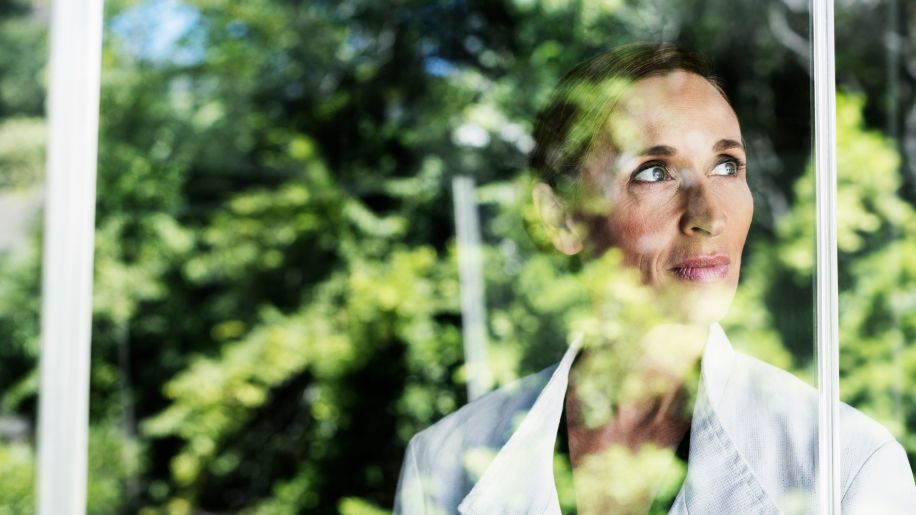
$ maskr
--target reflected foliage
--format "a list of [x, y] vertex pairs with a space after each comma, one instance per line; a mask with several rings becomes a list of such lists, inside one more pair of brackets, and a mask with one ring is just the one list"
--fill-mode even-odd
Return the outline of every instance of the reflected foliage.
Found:
[[[805, 36], [808, 16], [794, 2], [533, 0], [448, 2], [422, 1], [115, 0], [107, 3], [98, 188], [92, 371], [89, 513], [312, 513], [375, 514], [389, 511], [406, 443], [412, 435], [466, 402], [450, 178], [461, 173], [475, 177], [484, 229], [491, 368], [500, 386], [558, 360], [583, 292], [571, 275], [585, 264], [551, 253], [530, 205], [526, 161], [533, 115], [557, 80], [573, 63], [610, 46], [635, 40], [665, 39], [694, 47], [711, 58], [743, 123], [756, 210], [742, 281], [725, 329], [739, 348], [810, 379], [812, 355], [813, 173], [809, 161], [809, 99]], [[911, 147], [903, 113], [884, 100], [889, 94], [910, 106], [913, 88], [887, 89], [882, 38], [862, 36], [838, 39], [841, 99], [839, 105], [842, 392], [846, 399], [890, 427], [916, 461], [916, 252]], [[37, 389], [40, 229], [33, 221], [27, 237], [0, 257], [0, 479], [0, 514], [31, 511]], [[43, 167], [47, 6], [17, 0], [0, 8], [0, 114], [0, 188], [26, 196], [40, 184]], [[837, 21], [856, 19], [854, 26], [884, 27], [882, 4], [861, 3], [840, 8]], [[172, 25], [167, 38], [134, 21], [154, 9]], [[902, 85], [911, 85], [913, 71], [897, 62]], [[912, 56], [916, 47], [903, 37], [898, 57]], [[560, 478], [561, 494], [569, 500], [570, 480]]]

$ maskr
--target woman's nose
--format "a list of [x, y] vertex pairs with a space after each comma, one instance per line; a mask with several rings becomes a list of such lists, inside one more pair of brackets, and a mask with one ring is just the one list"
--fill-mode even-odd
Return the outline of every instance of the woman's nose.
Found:
[[715, 236], [721, 233], [725, 228], [727, 220], [726, 213], [719, 199], [717, 199], [705, 181], [701, 180], [697, 183], [685, 189], [686, 199], [686, 206], [681, 222], [681, 229], [684, 234], [692, 236], [696, 235]]

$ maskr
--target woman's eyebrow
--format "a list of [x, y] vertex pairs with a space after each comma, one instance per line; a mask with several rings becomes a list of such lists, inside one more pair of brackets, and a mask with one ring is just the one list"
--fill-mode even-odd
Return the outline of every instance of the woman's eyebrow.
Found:
[[664, 145], [658, 145], [651, 147], [644, 150], [639, 153], [639, 156], [646, 156], [650, 155], [663, 156], [667, 157], [675, 155], [677, 153], [676, 149], [670, 146]]
[[720, 139], [713, 147], [713, 152], [719, 152], [735, 148], [739, 149], [744, 150], [744, 146], [740, 142], [730, 139]]

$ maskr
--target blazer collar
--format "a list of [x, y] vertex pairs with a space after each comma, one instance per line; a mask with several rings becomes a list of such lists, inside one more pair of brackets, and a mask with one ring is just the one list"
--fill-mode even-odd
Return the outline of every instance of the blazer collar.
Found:
[[517, 429], [498, 453], [475, 485], [457, 508], [460, 513], [466, 515], [481, 515], [517, 513], [552, 513], [555, 506], [558, 511], [558, 501], [553, 472], [553, 459], [556, 436], [563, 408], [570, 368], [580, 348], [581, 336], [576, 336], [533, 405]]
[[[724, 396], [735, 362], [735, 354], [722, 328], [714, 323], [710, 328], [701, 363], [701, 381], [691, 426], [691, 445], [687, 475], [671, 513], [715, 513], [723, 510], [744, 513], [778, 513], [778, 509], [755, 477], [750, 467], [729, 436], [716, 409]], [[553, 472], [553, 461], [556, 437], [563, 406], [571, 366], [580, 348], [581, 337], [576, 337], [521, 423], [458, 507], [460, 513], [466, 515], [502, 513], [560, 513]]]
[[762, 486], [745, 457], [728, 433], [728, 428], [741, 428], [742, 422], [724, 420], [719, 409], [723, 402], [729, 402], [724, 396], [735, 368], [736, 355], [722, 329], [718, 324], [713, 324], [710, 329], [701, 367], [702, 380], [700, 384], [691, 425], [691, 444], [686, 477], [671, 512], [676, 514], [733, 513], [776, 514], [781, 512], [775, 502]]

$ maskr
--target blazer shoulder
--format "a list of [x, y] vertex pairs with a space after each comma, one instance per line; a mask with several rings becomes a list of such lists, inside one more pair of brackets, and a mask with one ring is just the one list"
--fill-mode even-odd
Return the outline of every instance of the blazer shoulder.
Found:
[[[407, 499], [412, 490], [416, 498], [411, 501], [400, 501], [402, 505], [435, 507], [434, 512], [454, 513], [462, 499], [470, 491], [483, 469], [508, 440], [520, 420], [532, 406], [555, 370], [554, 366], [489, 393], [448, 415], [426, 429], [414, 435], [409, 444], [401, 481], [405, 485], [422, 485], [422, 487], [399, 486], [399, 498]], [[417, 511], [402, 508], [395, 513], [413, 513]]]
[[[789, 417], [794, 420], [812, 425], [812, 430], [816, 432], [818, 401], [817, 389], [794, 374], [756, 358], [737, 352], [739, 367], [744, 369], [747, 384], [755, 391], [754, 395], [757, 399], [766, 400], [765, 405], [775, 416]], [[870, 442], [871, 451], [894, 439], [886, 428], [872, 418], [846, 403], [840, 402], [840, 424], [841, 434], [847, 435], [859, 442]]]
[[[739, 402], [733, 404], [742, 406], [746, 416], [750, 406], [754, 420], [763, 421], [760, 427], [771, 435], [778, 435], [775, 442], [782, 457], [791, 460], [797, 468], [813, 475], [816, 464], [817, 435], [818, 431], [818, 394], [817, 389], [791, 373], [756, 358], [738, 352], [733, 380], [739, 387], [732, 390], [744, 392]], [[889, 431], [877, 421], [846, 403], [840, 403], [839, 423], [841, 466], [841, 482], [844, 491], [869, 457], [883, 446], [895, 440]], [[733, 412], [733, 416], [739, 416], [739, 412]]]
[[415, 435], [413, 439], [420, 460], [430, 459], [450, 461], [461, 456], [464, 451], [475, 448], [499, 449], [506, 443], [521, 419], [533, 405], [555, 370], [556, 364], [537, 373], [532, 374], [484, 395], [443, 418], [431, 426]]

